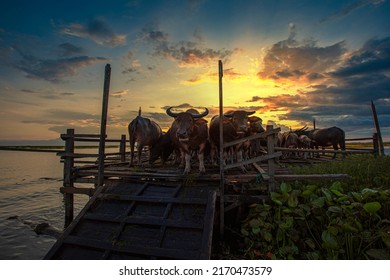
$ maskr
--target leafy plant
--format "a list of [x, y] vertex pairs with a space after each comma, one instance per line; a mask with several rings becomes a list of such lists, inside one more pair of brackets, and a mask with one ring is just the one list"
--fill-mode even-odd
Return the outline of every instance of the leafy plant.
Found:
[[297, 183], [292, 184], [282, 183], [278, 192], [271, 193], [271, 202], [251, 205], [249, 215], [242, 225], [241, 231], [247, 248], [243, 253], [245, 258], [254, 259], [380, 259], [390, 259], [390, 223], [388, 219], [390, 210], [390, 190], [366, 188], [360, 191], [351, 191], [345, 192], [342, 183], [337, 181], [328, 186]]

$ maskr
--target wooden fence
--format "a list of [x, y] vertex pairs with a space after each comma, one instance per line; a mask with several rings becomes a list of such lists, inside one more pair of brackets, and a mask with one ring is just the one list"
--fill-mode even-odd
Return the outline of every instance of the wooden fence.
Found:
[[[80, 142], [101, 143], [101, 135], [95, 134], [75, 134], [74, 129], [67, 129], [66, 134], [62, 134], [61, 137], [65, 142], [65, 151], [57, 153], [61, 158], [64, 164], [63, 179], [63, 187], [59, 190], [64, 194], [65, 206], [65, 226], [68, 226], [73, 219], [74, 207], [74, 194], [87, 194], [91, 197], [96, 187], [103, 185], [104, 181], [104, 172], [105, 166], [110, 163], [106, 163], [107, 156], [116, 156], [122, 164], [126, 159], [126, 135], [122, 135], [120, 139], [105, 139], [104, 143], [119, 143], [119, 152], [115, 153], [111, 153], [101, 152], [102, 148], [99, 148], [99, 153], [75, 153], [76, 142]], [[78, 171], [85, 169], [98, 169], [98, 175], [92, 180], [78, 177]], [[75, 182], [86, 183], [94, 183], [95, 188], [79, 188], [75, 186]], [[93, 158], [95, 160], [84, 160]]]

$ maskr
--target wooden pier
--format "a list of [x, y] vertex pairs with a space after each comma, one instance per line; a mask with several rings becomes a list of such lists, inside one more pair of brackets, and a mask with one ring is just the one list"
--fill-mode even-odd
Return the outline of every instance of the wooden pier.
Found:
[[57, 242], [47, 254], [45, 259], [210, 259], [217, 187], [213, 186], [185, 185], [181, 182], [171, 183], [160, 181], [136, 181], [124, 180], [120, 182], [106, 181], [105, 186], [98, 189], [79, 215], [71, 224]]
[[[177, 167], [158, 164], [153, 167], [129, 167], [126, 150], [126, 136], [122, 135], [121, 139], [108, 139], [106, 133], [108, 93], [109, 87], [110, 67], [106, 67], [106, 73], [103, 94], [101, 134], [77, 134], [72, 128], [60, 136], [65, 142], [65, 151], [58, 153], [64, 164], [64, 176], [63, 185], [59, 190], [64, 194], [65, 210], [65, 231], [46, 255], [44, 259], [209, 259], [211, 255], [213, 237], [217, 233], [223, 240], [225, 224], [225, 213], [240, 208], [243, 204], [260, 203], [269, 199], [270, 192], [275, 191], [279, 182], [289, 180], [318, 179], [339, 179], [348, 178], [346, 174], [296, 175], [281, 165], [282, 153], [290, 150], [275, 147], [275, 138], [280, 129], [268, 125], [265, 132], [221, 145], [220, 156], [223, 149], [247, 140], [265, 139], [267, 144], [264, 153], [237, 163], [215, 166], [206, 165], [207, 175], [202, 175], [195, 173], [184, 175]], [[99, 152], [95, 154], [78, 153], [75, 148], [77, 142], [99, 143]], [[91, 199], [74, 219], [73, 201], [76, 194], [88, 195]], [[106, 153], [106, 143], [112, 143], [119, 146], [118, 153]], [[372, 150], [357, 151], [349, 150], [335, 153], [372, 153]], [[222, 66], [220, 62], [220, 101], [222, 101]], [[247, 174], [242, 174], [237, 167], [247, 166]], [[334, 150], [322, 150], [319, 152], [333, 155]], [[300, 160], [313, 163], [322, 159]]]

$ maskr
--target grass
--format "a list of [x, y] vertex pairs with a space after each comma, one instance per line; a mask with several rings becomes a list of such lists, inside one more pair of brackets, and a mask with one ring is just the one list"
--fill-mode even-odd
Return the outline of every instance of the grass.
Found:
[[299, 174], [347, 174], [353, 178], [347, 181], [347, 189], [351, 191], [357, 191], [366, 188], [386, 189], [390, 189], [390, 156], [375, 157], [372, 155], [350, 155], [340, 161], [335, 161], [309, 166], [290, 166], [294, 173]]

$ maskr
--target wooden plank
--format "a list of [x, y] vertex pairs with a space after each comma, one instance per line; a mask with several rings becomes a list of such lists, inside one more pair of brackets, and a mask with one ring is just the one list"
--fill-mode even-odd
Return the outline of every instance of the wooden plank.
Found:
[[279, 147], [275, 147], [275, 150], [279, 151], [298, 152], [304, 152], [323, 153], [329, 153], [346, 154], [351, 153], [349, 154], [368, 153], [372, 152], [372, 150], [364, 149], [350, 149], [342, 150], [322, 149], [296, 149]]
[[[64, 243], [69, 244], [105, 250], [121, 252], [129, 254], [143, 255], [148, 256], [153, 256], [165, 258], [176, 259], [199, 259], [199, 253], [195, 251], [184, 250], [152, 247], [148, 247], [133, 245], [109, 242], [105, 241], [88, 239], [83, 237], [69, 236]], [[102, 255], [103, 258], [103, 252]]]
[[[140, 182], [135, 182], [137, 193], [133, 195], [116, 195], [110, 191], [115, 191], [114, 181], [108, 181], [104, 187], [99, 187], [88, 203], [47, 254], [44, 259], [61, 258], [62, 250], [67, 248], [67, 258], [72, 257], [72, 250], [86, 250], [86, 256], [92, 256], [87, 253], [101, 250], [99, 258], [106, 259], [119, 252], [123, 255], [129, 254], [129, 258], [133, 254], [135, 258], [145, 256], [151, 258], [196, 259], [206, 259], [210, 257], [216, 195], [215, 191], [210, 192], [207, 197], [202, 199], [190, 197], [177, 197], [182, 186], [176, 186], [171, 184], [163, 183], [160, 190], [165, 190], [164, 186], [170, 186], [170, 192], [166, 193], [168, 197], [153, 196], [148, 194], [160, 189], [160, 182], [144, 182], [139, 189]], [[160, 202], [166, 205], [163, 217], [155, 216], [131, 215], [138, 202], [145, 202], [150, 202], [151, 207]], [[109, 198], [131, 199], [120, 202], [124, 205], [118, 207], [119, 213], [105, 211], [110, 204], [105, 204]], [[172, 210], [180, 214], [182, 205], [189, 205], [182, 211], [201, 210], [191, 205], [200, 205], [204, 208], [199, 212], [194, 212], [194, 216], [180, 215], [175, 214], [169, 219]], [[182, 237], [190, 242], [194, 238], [194, 244], [201, 244], [196, 250], [190, 249], [191, 253], [184, 247], [191, 243], [181, 242], [181, 235], [189, 233]], [[175, 242], [171, 243], [165, 234], [166, 229], [171, 237], [178, 238], [177, 243], [180, 248], [170, 249]], [[155, 230], [160, 231], [160, 241], [156, 242], [161, 246], [155, 246]], [[94, 231], [101, 226], [101, 234], [87, 234], [88, 231]], [[145, 226], [146, 233], [145, 240], [139, 234]], [[112, 237], [107, 241], [105, 233], [109, 233], [114, 230]], [[147, 245], [139, 245], [147, 242], [152, 235], [154, 239]], [[127, 242], [127, 240], [138, 240], [139, 237], [141, 243]], [[121, 191], [125, 190], [123, 183], [118, 184]], [[72, 245], [80, 248], [66, 247]], [[76, 260], [78, 255], [73, 255]], [[130, 184], [128, 190], [132, 189]], [[147, 233], [150, 228], [150, 235]], [[124, 212], [123, 207], [127, 207]], [[151, 190], [147, 191], [150, 186]]]
[[206, 212], [206, 214], [204, 218], [203, 228], [202, 247], [200, 254], [200, 259], [209, 259], [211, 254], [213, 234], [213, 229], [215, 212], [216, 192], [209, 192], [207, 203]]
[[161, 203], [166, 203], [187, 204], [198, 204], [202, 205], [207, 203], [204, 199], [196, 198], [185, 198], [165, 197], [147, 196], [125, 195], [121, 195], [108, 193], [106, 194], [101, 194], [99, 195], [99, 199], [109, 199], [113, 200], [132, 201], [142, 202]]
[[275, 128], [264, 132], [255, 134], [250, 136], [238, 139], [224, 144], [223, 147], [225, 148], [239, 144], [247, 141], [254, 140], [260, 138], [264, 138], [268, 137], [268, 136], [279, 132], [280, 130], [280, 128]]
[[277, 153], [269, 154], [265, 155], [256, 157], [251, 159], [240, 162], [235, 163], [226, 165], [224, 168], [225, 169], [229, 169], [239, 167], [245, 165], [252, 164], [252, 163], [264, 161], [275, 158], [279, 157], [283, 154], [280, 152], [275, 152]]
[[344, 179], [348, 179], [352, 178], [350, 175], [346, 174], [311, 174], [301, 175], [289, 174], [285, 174], [283, 175], [275, 175], [275, 179], [280, 180], [319, 180], [326, 179], [324, 180]]
[[92, 196], [95, 191], [95, 189], [93, 188], [86, 188], [68, 187], [61, 187], [60, 190], [61, 193], [66, 194], [83, 194], [87, 195]]
[[103, 222], [112, 222], [128, 224], [146, 225], [161, 226], [178, 228], [195, 229], [202, 229], [204, 225], [192, 221], [184, 220], [173, 220], [161, 218], [151, 217], [139, 216], [141, 217], [134, 217], [130, 216], [126, 217], [121, 216], [113, 217], [106, 216], [108, 215], [87, 213], [85, 216], [85, 219]]
[[94, 154], [78, 153], [72, 153], [64, 152], [60, 152], [56, 154], [62, 158], [87, 158], [98, 157], [98, 154]]
[[94, 194], [77, 216], [65, 230], [63, 234], [57, 239], [57, 241], [44, 257], [44, 259], [51, 259], [55, 256], [54, 255], [60, 248], [65, 239], [69, 236], [74, 229], [83, 217], [94, 202], [97, 197], [105, 188], [103, 185], [102, 187], [98, 187]]
[[253, 163], [253, 165], [258, 172], [260, 172], [261, 175], [264, 180], [269, 180], [270, 178], [270, 177], [267, 173], [262, 167], [261, 169], [261, 166], [256, 163]]

